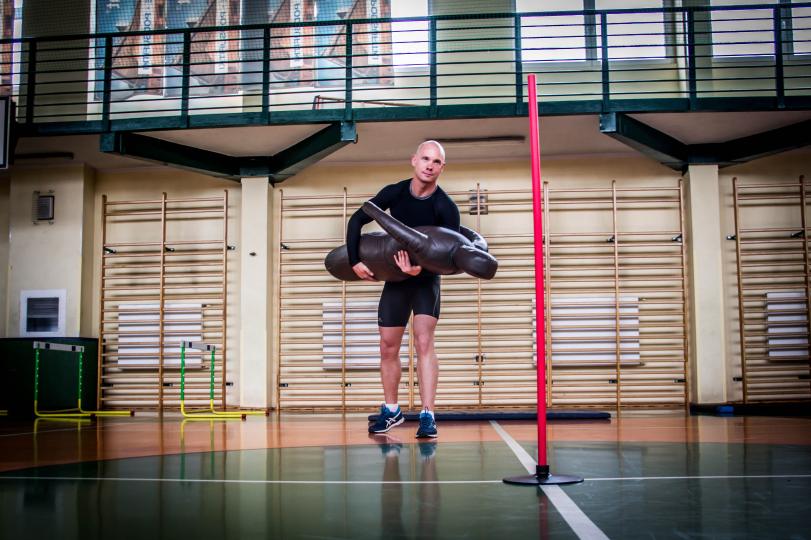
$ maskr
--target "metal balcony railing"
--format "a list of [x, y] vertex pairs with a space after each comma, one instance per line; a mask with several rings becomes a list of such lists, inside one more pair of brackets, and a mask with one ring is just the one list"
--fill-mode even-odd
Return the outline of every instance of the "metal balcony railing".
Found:
[[811, 109], [811, 2], [786, 4], [434, 16], [408, 19], [367, 19], [180, 29], [0, 40], [0, 93], [13, 96], [23, 133], [83, 133], [122, 130], [354, 120], [410, 119], [526, 115], [525, 79], [530, 72], [538, 75], [541, 114], [649, 111]]

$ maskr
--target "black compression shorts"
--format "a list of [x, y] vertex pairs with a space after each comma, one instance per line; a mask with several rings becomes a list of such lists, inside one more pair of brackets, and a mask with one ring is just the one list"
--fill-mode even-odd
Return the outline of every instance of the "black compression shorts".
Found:
[[438, 319], [440, 311], [440, 279], [438, 275], [428, 277], [420, 277], [399, 282], [386, 282], [380, 298], [378, 310], [378, 325], [382, 327], [405, 327], [412, 311], [416, 315], [420, 314], [433, 316]]

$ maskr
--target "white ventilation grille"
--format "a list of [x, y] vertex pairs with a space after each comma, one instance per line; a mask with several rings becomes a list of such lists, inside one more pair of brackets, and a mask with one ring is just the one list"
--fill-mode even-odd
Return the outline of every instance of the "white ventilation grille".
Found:
[[[379, 332], [377, 322], [378, 302], [346, 302], [345, 331], [342, 333], [342, 302], [323, 302], [323, 346], [322, 369], [341, 369], [345, 343], [346, 369], [360, 369], [377, 368], [380, 364]], [[408, 348], [409, 332], [406, 328], [401, 345], [401, 365], [408, 365], [408, 355], [404, 353]]]
[[804, 360], [808, 358], [808, 337], [802, 337], [807, 331], [806, 315], [808, 311], [806, 303], [806, 296], [804, 291], [784, 291], [780, 292], [766, 292], [766, 298], [768, 345], [768, 357], [772, 360]]
[[65, 337], [65, 315], [66, 289], [58, 290], [27, 290], [21, 291], [20, 302], [20, 337]]
[[[119, 332], [118, 361], [119, 365], [136, 366], [159, 366], [160, 344], [159, 336], [160, 328], [160, 304], [153, 304], [134, 304], [127, 306], [134, 312], [119, 314]], [[181, 341], [202, 341], [203, 329], [203, 316], [201, 304], [167, 302], [165, 306], [166, 310], [163, 314], [164, 344], [164, 365], [180, 365]], [[188, 351], [185, 361], [188, 367], [197, 367], [201, 362], [200, 351]]]

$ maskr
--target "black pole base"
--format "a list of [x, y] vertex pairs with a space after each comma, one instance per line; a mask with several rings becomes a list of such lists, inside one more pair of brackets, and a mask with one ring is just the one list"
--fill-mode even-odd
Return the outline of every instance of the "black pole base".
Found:
[[527, 475], [503, 478], [503, 482], [508, 484], [521, 485], [532, 485], [536, 486], [551, 485], [565, 485], [579, 483], [585, 481], [582, 477], [566, 475], [556, 475], [550, 474], [548, 465], [536, 465], [536, 475]]

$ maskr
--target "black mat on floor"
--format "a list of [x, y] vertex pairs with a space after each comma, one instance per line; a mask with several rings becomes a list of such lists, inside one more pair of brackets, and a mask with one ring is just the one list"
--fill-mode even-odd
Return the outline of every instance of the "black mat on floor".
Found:
[[[493, 420], [536, 420], [537, 416], [535, 412], [501, 412], [493, 411], [491, 412], [435, 412], [436, 421]], [[609, 420], [611, 416], [609, 412], [593, 411], [547, 411], [547, 420]], [[420, 418], [418, 412], [403, 413], [406, 421], [416, 421]], [[376, 421], [378, 414], [368, 416], [369, 421]]]
[[795, 402], [791, 403], [766, 403], [744, 404], [690, 404], [690, 414], [697, 415], [736, 416], [780, 416], [803, 417], [811, 417], [811, 402]]

